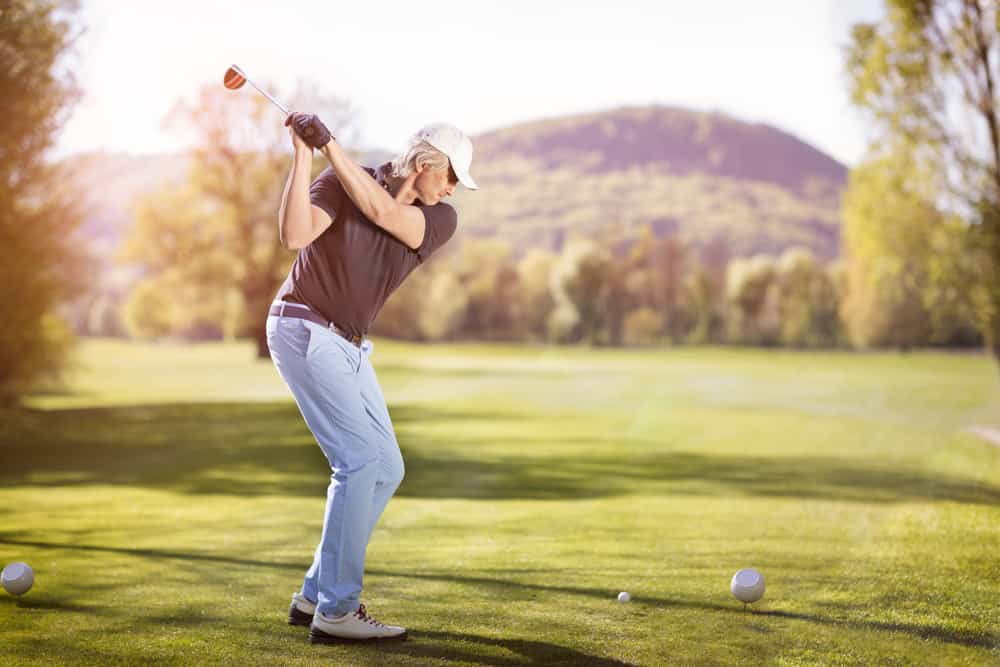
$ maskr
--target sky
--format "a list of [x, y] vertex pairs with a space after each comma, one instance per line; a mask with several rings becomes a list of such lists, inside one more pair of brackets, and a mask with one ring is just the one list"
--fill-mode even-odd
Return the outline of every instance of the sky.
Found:
[[[57, 140], [57, 157], [95, 149], [139, 154], [179, 152], [187, 148], [178, 132], [164, 127], [163, 120], [178, 99], [193, 100], [201, 84], [220, 84], [228, 65], [236, 63], [257, 83], [268, 81], [279, 100], [301, 81], [316, 85], [322, 92], [349, 100], [357, 110], [360, 135], [356, 148], [398, 150], [417, 127], [438, 120], [450, 121], [472, 135], [526, 121], [636, 105], [660, 104], [725, 113], [745, 121], [768, 123], [790, 133], [852, 166], [865, 148], [865, 123], [848, 104], [842, 54], [852, 22], [877, 19], [881, 13], [879, 0], [715, 0], [711, 2], [674, 1], [450, 0], [358, 2], [300, 0], [227, 2], [212, 0], [82, 0], [78, 19], [84, 28], [73, 66], [84, 94]], [[256, 94], [248, 86], [233, 94]]]

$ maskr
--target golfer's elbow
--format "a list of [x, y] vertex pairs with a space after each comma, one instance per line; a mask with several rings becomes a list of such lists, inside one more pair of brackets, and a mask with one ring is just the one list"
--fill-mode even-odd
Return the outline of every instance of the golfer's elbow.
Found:
[[279, 221], [279, 239], [283, 247], [290, 250], [297, 250], [306, 246], [310, 241], [307, 236], [296, 232], [296, 229], [302, 225], [295, 225], [289, 216], [283, 216]]
[[299, 250], [307, 245], [300, 242], [289, 239], [286, 237], [281, 239], [281, 244], [285, 249], [290, 250]]
[[312, 241], [311, 235], [291, 235], [286, 233], [280, 235], [280, 240], [283, 247], [289, 250], [298, 250], [303, 248], [310, 244]]

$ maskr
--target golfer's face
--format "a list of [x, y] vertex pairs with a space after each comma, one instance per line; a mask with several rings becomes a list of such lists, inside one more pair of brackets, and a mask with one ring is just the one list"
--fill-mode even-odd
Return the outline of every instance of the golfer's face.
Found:
[[427, 205], [434, 205], [453, 193], [458, 182], [457, 177], [449, 164], [446, 169], [436, 170], [424, 169], [416, 179], [415, 186], [421, 201]]

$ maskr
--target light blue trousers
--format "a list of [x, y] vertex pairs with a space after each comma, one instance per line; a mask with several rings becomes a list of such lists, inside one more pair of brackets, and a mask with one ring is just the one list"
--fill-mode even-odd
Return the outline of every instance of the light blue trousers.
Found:
[[293, 306], [287, 306], [284, 317], [269, 316], [266, 323], [267, 340], [274, 364], [291, 391], [304, 419], [327, 459], [332, 470], [321, 539], [305, 577], [301, 594], [317, 604], [317, 611], [328, 614], [351, 613], [359, 608], [366, 550], [375, 525], [404, 476], [404, 465], [384, 398], [369, 358], [372, 347], [370, 341], [364, 341], [361, 349], [325, 327], [287, 314]]

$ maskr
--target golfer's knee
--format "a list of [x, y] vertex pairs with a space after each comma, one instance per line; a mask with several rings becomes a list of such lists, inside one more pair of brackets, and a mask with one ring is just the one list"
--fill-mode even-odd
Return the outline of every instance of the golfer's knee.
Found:
[[387, 467], [388, 477], [387, 483], [397, 487], [402, 483], [405, 475], [405, 465], [401, 455], [397, 450], [394, 456], [390, 457]]
[[340, 480], [345, 481], [349, 478], [367, 475], [377, 475], [379, 459], [374, 455], [367, 457], [361, 457], [335, 461], [331, 463], [331, 480], [334, 481]]

